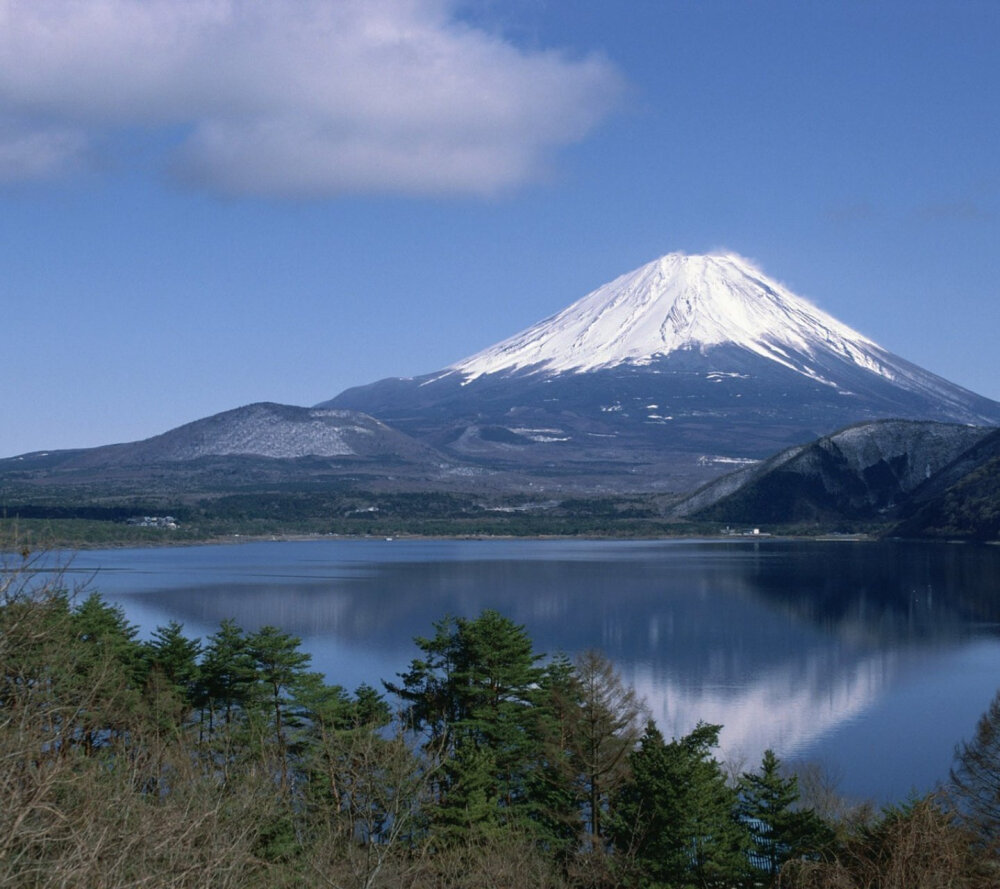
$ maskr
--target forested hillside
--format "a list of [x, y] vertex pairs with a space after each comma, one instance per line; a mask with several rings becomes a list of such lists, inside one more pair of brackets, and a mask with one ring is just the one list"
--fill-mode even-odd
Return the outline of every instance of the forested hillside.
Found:
[[590, 651], [573, 660], [539, 654], [522, 628], [493, 610], [472, 619], [444, 617], [415, 642], [418, 654], [399, 676], [346, 691], [312, 670], [298, 639], [270, 626], [249, 633], [226, 621], [206, 640], [191, 639], [173, 622], [142, 642], [120, 612], [96, 595], [73, 595], [53, 576], [40, 585], [26, 553], [20, 565], [0, 575], [0, 886], [51, 887], [688, 887], [835, 887], [996, 886], [1000, 878], [995, 845], [998, 809], [971, 806], [1000, 774], [997, 706], [957, 763], [955, 810], [930, 797], [874, 815], [868, 808], [848, 808], [830, 795], [808, 794], [769, 751], [758, 768], [734, 774], [715, 755], [719, 726], [700, 724], [684, 737], [666, 740], [604, 655]]

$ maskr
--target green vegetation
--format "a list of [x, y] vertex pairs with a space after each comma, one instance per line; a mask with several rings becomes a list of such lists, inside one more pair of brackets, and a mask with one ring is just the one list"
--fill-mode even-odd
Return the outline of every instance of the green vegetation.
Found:
[[[668, 495], [638, 494], [556, 498], [484, 491], [480, 493], [429, 490], [389, 491], [364, 486], [375, 480], [361, 478], [329, 484], [299, 482], [234, 485], [218, 490], [194, 490], [181, 494], [162, 492], [139, 499], [127, 490], [100, 493], [53, 486], [42, 491], [25, 487], [6, 486], [0, 511], [0, 550], [11, 548], [4, 541], [26, 541], [35, 549], [157, 545], [224, 540], [239, 537], [324, 536], [545, 537], [648, 538], [739, 534], [755, 527], [773, 535], [804, 536], [839, 534], [878, 536], [891, 528], [888, 520], [818, 516], [794, 522], [739, 521], [709, 512], [693, 521], [668, 517], [671, 499]], [[141, 516], [174, 516], [177, 527], [144, 527], [130, 522]]]
[[0, 574], [0, 885], [15, 887], [442, 887], [617, 887], [641, 889], [680, 887], [988, 887], [1000, 882], [996, 840], [998, 703], [960, 759], [954, 812], [930, 797], [875, 815], [822, 801], [815, 809], [770, 750], [758, 768], [731, 779], [715, 755], [719, 726], [700, 724], [688, 735], [667, 742], [607, 660], [597, 652], [546, 660], [521, 627], [493, 610], [472, 619], [445, 617], [415, 641], [419, 653], [383, 694], [366, 684], [350, 692], [313, 672], [298, 639], [272, 626], [248, 633], [227, 620], [206, 640], [189, 639], [174, 621], [142, 641], [122, 613], [95, 595], [71, 597], [55, 578], [40, 582], [27, 553], [16, 568]]
[[[311, 489], [279, 488], [271, 490], [198, 497], [180, 501], [163, 500], [95, 506], [85, 499], [75, 501], [59, 495], [43, 503], [8, 496], [0, 523], [0, 551], [6, 540], [27, 542], [33, 549], [62, 547], [152, 545], [248, 537], [295, 535], [390, 536], [563, 536], [652, 537], [713, 532], [716, 525], [672, 522], [661, 517], [655, 497], [614, 497], [536, 501], [520, 495], [498, 496], [434, 492], [405, 492], [383, 493], [365, 490], [316, 491]], [[135, 517], [166, 515], [177, 518], [176, 528], [141, 527], [127, 522]]]

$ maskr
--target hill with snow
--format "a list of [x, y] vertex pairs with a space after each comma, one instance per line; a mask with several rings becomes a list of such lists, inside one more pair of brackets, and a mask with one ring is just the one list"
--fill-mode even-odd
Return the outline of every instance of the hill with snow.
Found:
[[276, 485], [343, 486], [344, 479], [380, 488], [447, 488], [483, 472], [477, 468], [465, 466], [373, 418], [354, 411], [309, 408], [271, 403], [256, 403], [203, 418], [145, 440], [86, 449], [31, 453], [0, 460], [0, 487], [7, 491], [57, 489], [114, 492], [132, 491], [145, 495], [155, 490], [180, 491], [246, 489]]

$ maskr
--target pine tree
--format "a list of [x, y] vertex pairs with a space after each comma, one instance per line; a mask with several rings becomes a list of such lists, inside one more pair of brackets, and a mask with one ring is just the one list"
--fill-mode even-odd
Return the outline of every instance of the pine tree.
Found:
[[408, 703], [404, 718], [414, 729], [427, 731], [429, 748], [456, 762], [444, 770], [439, 796], [443, 800], [462, 783], [467, 790], [478, 781], [487, 763], [491, 774], [489, 786], [482, 789], [486, 799], [496, 800], [508, 820], [527, 803], [527, 777], [532, 764], [538, 760], [538, 737], [533, 730], [534, 710], [544, 671], [536, 665], [542, 656], [533, 652], [532, 644], [523, 627], [489, 609], [473, 620], [449, 617], [435, 625], [435, 637], [415, 639], [425, 656], [413, 661], [401, 684], [386, 683], [387, 688]]
[[275, 748], [282, 791], [290, 790], [289, 779], [290, 772], [288, 759], [290, 746], [289, 732], [299, 725], [296, 695], [312, 657], [300, 649], [301, 640], [272, 626], [266, 626], [246, 638], [246, 649], [251, 661], [256, 688], [259, 695], [252, 703], [256, 704], [255, 713], [263, 716]]
[[144, 695], [154, 729], [160, 736], [170, 734], [178, 738], [191, 717], [193, 708], [197, 706], [199, 641], [187, 639], [179, 622], [173, 620], [165, 627], [157, 627], [151, 639], [142, 646], [148, 673], [144, 690]]
[[228, 730], [245, 705], [253, 679], [253, 667], [244, 633], [233, 620], [223, 620], [217, 633], [209, 637], [200, 666], [200, 679], [197, 697], [200, 706], [207, 711], [207, 736], [212, 737], [217, 729], [217, 721], [221, 719], [223, 727]]
[[670, 886], [730, 887], [747, 878], [749, 837], [735, 817], [735, 791], [727, 786], [723, 770], [709, 752], [717, 745], [719, 726], [699, 724], [689, 735], [666, 744], [662, 735], [650, 721], [637, 750], [631, 755], [632, 777], [617, 797], [611, 833], [622, 861], [633, 861], [645, 881]]
[[147, 670], [142, 647], [137, 640], [138, 628], [128, 623], [121, 608], [107, 604], [99, 594], [93, 592], [71, 613], [67, 665], [69, 672], [62, 677], [64, 691], [79, 700], [80, 739], [88, 752], [121, 738], [129, 725], [141, 719], [143, 708], [141, 690], [146, 682]]
[[159, 671], [174, 690], [185, 700], [192, 701], [199, 678], [198, 658], [201, 652], [200, 639], [189, 639], [183, 635], [183, 625], [175, 620], [171, 620], [166, 627], [157, 627], [150, 639], [144, 646], [145, 657], [150, 667]]
[[480, 747], [472, 739], [462, 739], [443, 767], [446, 789], [431, 813], [431, 826], [437, 841], [445, 844], [478, 841], [496, 833], [500, 822], [499, 801], [497, 793], [496, 763], [491, 751]]
[[745, 773], [741, 776], [738, 789], [739, 798], [738, 811], [742, 822], [748, 828], [753, 844], [752, 864], [759, 870], [771, 875], [777, 874], [784, 862], [792, 858], [816, 854], [832, 841], [832, 831], [812, 810], [797, 808], [799, 794], [797, 777], [782, 777], [778, 758], [771, 749], [764, 752], [759, 772]]
[[477, 620], [459, 621], [457, 655], [453, 677], [456, 689], [463, 700], [461, 708], [462, 714], [455, 727], [461, 736], [491, 754], [496, 766], [496, 794], [504, 805], [509, 807], [523, 800], [525, 770], [533, 759], [535, 742], [531, 729], [532, 711], [543, 672], [536, 664], [541, 656], [533, 653], [531, 641], [522, 628], [494, 611], [485, 611]]
[[382, 695], [373, 687], [364, 682], [354, 691], [353, 718], [356, 725], [374, 728], [382, 728], [390, 723], [392, 714], [387, 703]]
[[121, 608], [109, 604], [97, 593], [92, 593], [73, 611], [72, 620], [74, 633], [79, 641], [89, 646], [92, 661], [98, 661], [110, 658], [125, 670], [130, 681], [138, 685], [145, 678], [146, 668], [142, 647], [137, 641], [138, 629], [127, 621]]
[[579, 774], [573, 754], [572, 727], [573, 718], [579, 707], [579, 687], [572, 662], [561, 654], [546, 666], [535, 701], [532, 730], [536, 745], [536, 758], [527, 775], [526, 788], [531, 823], [538, 840], [559, 861], [566, 862], [578, 848], [581, 833]]

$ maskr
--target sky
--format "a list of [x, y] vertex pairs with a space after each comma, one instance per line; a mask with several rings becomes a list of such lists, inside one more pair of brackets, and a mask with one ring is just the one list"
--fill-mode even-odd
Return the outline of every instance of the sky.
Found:
[[995, 0], [815, 0], [103, 0], [0, 0], [0, 328], [5, 359], [0, 397], [0, 456], [136, 440], [257, 400], [309, 406], [383, 377], [420, 375], [446, 367], [564, 308], [600, 285], [665, 253], [731, 250], [753, 260], [765, 273], [898, 355], [988, 397], [1000, 400], [1000, 3]]

